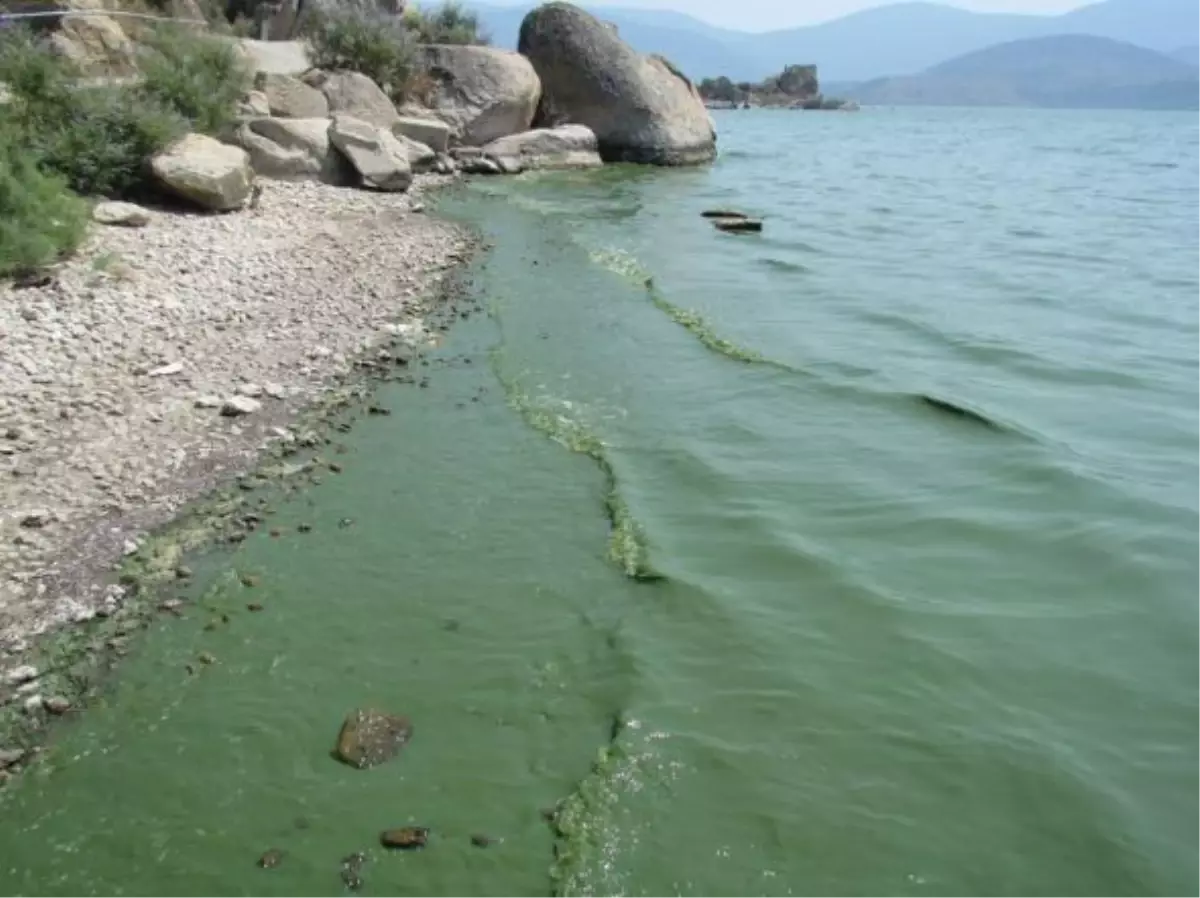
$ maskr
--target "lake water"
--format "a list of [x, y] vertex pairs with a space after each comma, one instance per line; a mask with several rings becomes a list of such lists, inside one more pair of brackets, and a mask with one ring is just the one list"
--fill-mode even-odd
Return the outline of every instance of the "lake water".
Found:
[[[428, 390], [389, 384], [379, 396], [394, 414], [371, 418], [345, 437], [344, 471], [278, 508], [279, 539], [263, 533], [195, 563], [207, 597], [186, 619], [156, 623], [127, 662], [108, 699], [60, 730], [39, 772], [0, 793], [0, 892], [31, 894], [336, 894], [342, 856], [365, 850], [364, 894], [1195, 894], [1197, 884], [1198, 144], [1194, 114], [916, 110], [848, 114], [718, 113], [722, 156], [710, 170], [623, 170], [486, 180], [440, 198], [441, 212], [475, 224], [496, 244], [471, 276], [486, 310], [455, 328], [430, 365]], [[367, 772], [341, 766], [328, 756], [343, 715], [364, 704], [410, 715], [416, 732], [400, 759]], [[765, 217], [762, 235], [721, 235], [699, 213], [719, 205]], [[375, 846], [380, 829], [411, 824], [432, 828], [427, 849], [389, 854]], [[275, 870], [254, 865], [268, 847], [286, 852]], [[193, 676], [184, 667], [202, 651], [217, 661]], [[249, 570], [262, 580], [250, 591], [236, 577]], [[978, 413], [959, 416], [922, 395]], [[223, 610], [230, 624], [204, 629]]]

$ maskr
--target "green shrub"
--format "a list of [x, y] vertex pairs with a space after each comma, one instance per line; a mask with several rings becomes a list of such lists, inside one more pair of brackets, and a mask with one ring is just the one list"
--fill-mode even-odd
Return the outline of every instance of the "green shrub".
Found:
[[87, 203], [69, 191], [63, 179], [42, 172], [24, 150], [11, 143], [10, 134], [0, 139], [0, 276], [20, 275], [58, 260], [75, 249], [85, 234], [88, 218]]
[[393, 96], [401, 93], [411, 74], [414, 56], [413, 39], [403, 22], [396, 17], [372, 15], [347, 10], [333, 13], [309, 13], [304, 17], [303, 32], [311, 47], [311, 61], [315, 67], [330, 70], [350, 70], [365, 74]]
[[230, 46], [216, 38], [172, 27], [143, 37], [148, 46], [141, 61], [143, 77], [139, 84], [126, 86], [82, 87], [73, 84], [79, 73], [68, 61], [53, 55], [26, 29], [12, 28], [0, 31], [0, 81], [8, 85], [11, 96], [2, 124], [12, 144], [23, 149], [43, 170], [60, 175], [70, 188], [83, 195], [132, 196], [146, 191], [148, 159], [187, 130], [216, 133], [233, 120], [237, 101], [248, 85], [248, 75]]
[[476, 13], [466, 10], [455, 0], [447, 0], [427, 13], [416, 7], [407, 8], [404, 15], [405, 26], [412, 32], [419, 43], [431, 44], [487, 45], [491, 42], [490, 36], [480, 23]]
[[178, 27], [166, 27], [142, 39], [146, 48], [138, 62], [143, 78], [138, 92], [153, 104], [169, 109], [186, 119], [194, 131], [215, 135], [234, 121], [238, 102], [250, 86], [250, 74], [231, 42]]

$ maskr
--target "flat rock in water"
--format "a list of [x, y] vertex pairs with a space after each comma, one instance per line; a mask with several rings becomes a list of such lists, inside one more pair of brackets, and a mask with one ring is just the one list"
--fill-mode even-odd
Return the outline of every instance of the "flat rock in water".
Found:
[[373, 709], [358, 709], [349, 714], [343, 724], [338, 737], [335, 753], [340, 760], [359, 769], [372, 767], [392, 759], [411, 738], [412, 728], [410, 721], [405, 717], [387, 714]]
[[761, 220], [746, 218], [711, 218], [712, 222], [717, 229], [726, 232], [761, 232], [763, 228], [763, 224]]
[[744, 213], [732, 210], [715, 209], [713, 210], [706, 210], [701, 213], [701, 217], [708, 218], [735, 219], [745, 219], [749, 217]]
[[381, 833], [380, 840], [383, 847], [407, 850], [422, 848], [426, 846], [428, 838], [429, 830], [424, 827], [403, 827], [396, 829], [388, 830]]
[[279, 849], [270, 849], [263, 853], [258, 860], [257, 864], [260, 868], [269, 869], [276, 867], [281, 863], [284, 857], [284, 852]]

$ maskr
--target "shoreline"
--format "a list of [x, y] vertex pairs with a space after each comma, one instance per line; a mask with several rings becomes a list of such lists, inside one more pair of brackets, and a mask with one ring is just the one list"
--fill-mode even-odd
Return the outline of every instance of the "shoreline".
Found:
[[[221, 217], [151, 211], [151, 224], [141, 229], [95, 227], [84, 246], [45, 287], [0, 290], [0, 731], [25, 743], [54, 710], [34, 702], [65, 696], [71, 707], [91, 689], [68, 670], [98, 654], [122, 655], [130, 621], [147, 615], [147, 587], [174, 575], [181, 554], [225, 536], [233, 543], [256, 515], [234, 518], [253, 495], [248, 473], [264, 481], [312, 471], [314, 464], [282, 461], [323, 445], [320, 430], [338, 410], [370, 394], [366, 383], [395, 371], [447, 326], [425, 322], [452, 305], [454, 273], [471, 258], [479, 240], [464, 227], [422, 214], [421, 194], [451, 184], [452, 178], [420, 177], [407, 194], [366, 193], [311, 183], [266, 182], [259, 208]], [[253, 398], [245, 415], [223, 407], [234, 397]]]

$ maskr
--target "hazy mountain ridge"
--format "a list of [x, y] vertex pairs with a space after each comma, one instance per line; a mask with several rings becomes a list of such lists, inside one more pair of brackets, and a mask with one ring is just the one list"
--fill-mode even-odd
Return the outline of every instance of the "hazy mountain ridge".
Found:
[[839, 85], [840, 91], [866, 105], [896, 105], [1031, 106], [1057, 108], [1128, 108], [1191, 109], [1200, 107], [1200, 70], [1167, 56], [1128, 43], [1084, 35], [1062, 35], [1003, 43], [955, 58], [916, 75], [879, 79], [855, 85]]
[[[922, 72], [945, 61], [1000, 43], [1053, 35], [1077, 34], [1108, 38], [1169, 54], [1179, 50], [1181, 42], [1200, 31], [1200, 17], [1195, 0], [1105, 0], [1059, 16], [977, 13], [929, 2], [904, 2], [867, 10], [814, 26], [759, 33], [725, 30], [678, 12], [641, 10], [583, 3], [598, 16], [617, 25], [623, 38], [642, 51], [664, 53], [693, 78], [725, 75], [736, 81], [757, 81], [792, 64], [816, 64], [824, 82], [857, 81]], [[479, 12], [499, 45], [515, 47], [521, 18], [535, 3], [513, 7], [467, 2]]]

